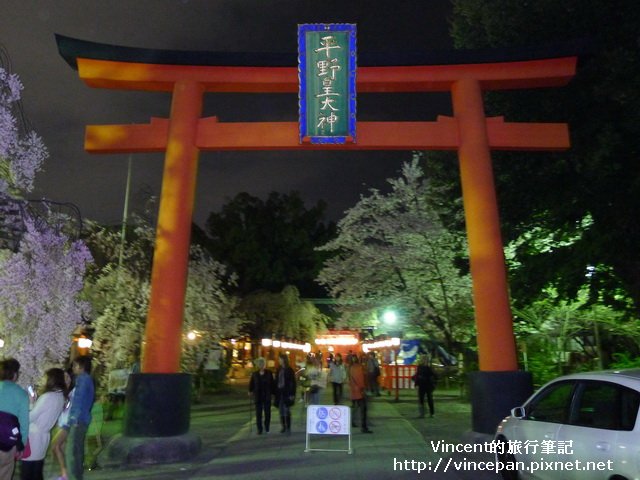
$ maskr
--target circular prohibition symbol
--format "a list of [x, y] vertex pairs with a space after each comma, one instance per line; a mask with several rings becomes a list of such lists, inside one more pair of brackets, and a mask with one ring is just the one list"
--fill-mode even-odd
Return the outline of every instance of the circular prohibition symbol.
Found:
[[340, 432], [342, 427], [341, 423], [336, 421], [332, 421], [329, 425], [329, 430], [333, 433], [335, 434]]
[[336, 408], [331, 408], [329, 412], [329, 416], [334, 420], [338, 420], [341, 416], [341, 412], [340, 409]]

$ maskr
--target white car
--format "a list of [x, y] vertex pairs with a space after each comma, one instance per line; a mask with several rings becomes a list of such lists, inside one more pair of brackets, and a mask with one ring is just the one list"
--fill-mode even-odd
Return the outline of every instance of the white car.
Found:
[[640, 422], [638, 418], [640, 403], [640, 369], [631, 370], [591, 372], [575, 374], [560, 377], [544, 385], [521, 406], [513, 409], [510, 416], [505, 418], [498, 427], [495, 437], [496, 445], [496, 467], [504, 479], [617, 480], [629, 480], [640, 479]]

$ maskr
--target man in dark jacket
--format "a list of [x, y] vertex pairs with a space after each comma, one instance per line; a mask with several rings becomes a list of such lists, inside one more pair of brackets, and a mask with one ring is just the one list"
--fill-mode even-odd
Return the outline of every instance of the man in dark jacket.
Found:
[[291, 429], [291, 412], [290, 407], [295, 404], [296, 386], [295, 373], [290, 366], [287, 355], [283, 353], [279, 357], [279, 366], [277, 371], [275, 380], [276, 386], [276, 403], [279, 409], [282, 428], [280, 433], [290, 433]]
[[433, 392], [436, 385], [437, 378], [433, 370], [429, 364], [429, 360], [427, 355], [422, 355], [417, 370], [414, 380], [415, 383], [418, 388], [419, 406], [419, 418], [424, 418], [425, 414], [425, 407], [424, 403], [426, 394], [431, 418], [434, 416]]
[[273, 393], [273, 387], [274, 381], [272, 372], [266, 368], [266, 363], [264, 358], [261, 357], [255, 360], [256, 367], [259, 369], [252, 373], [249, 385], [249, 395], [253, 395], [255, 405], [257, 432], [259, 436], [263, 431], [263, 413], [264, 415], [264, 432], [269, 433], [271, 413], [271, 397]]

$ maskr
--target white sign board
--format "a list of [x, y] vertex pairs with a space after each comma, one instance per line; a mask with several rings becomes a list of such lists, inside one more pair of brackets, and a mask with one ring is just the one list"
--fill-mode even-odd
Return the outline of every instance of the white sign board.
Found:
[[350, 409], [348, 406], [334, 405], [309, 405], [307, 408], [307, 434], [340, 435], [349, 435], [351, 423], [350, 414]]
[[113, 394], [125, 394], [129, 375], [129, 370], [125, 369], [114, 369], [109, 373], [108, 382], [108, 393]]
[[222, 354], [223, 350], [219, 347], [213, 347], [208, 353], [207, 360], [204, 366], [204, 370], [219, 370], [221, 364], [222, 358]]

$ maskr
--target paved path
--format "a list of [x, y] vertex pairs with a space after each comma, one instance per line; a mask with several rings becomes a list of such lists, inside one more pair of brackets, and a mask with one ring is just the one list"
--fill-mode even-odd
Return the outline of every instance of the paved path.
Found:
[[[304, 406], [298, 404], [294, 409], [292, 435], [279, 434], [279, 418], [275, 414], [271, 434], [259, 436], [249, 421], [249, 404], [242, 390], [217, 399], [217, 404], [195, 406], [192, 413], [192, 432], [202, 437], [203, 445], [201, 453], [189, 463], [91, 470], [84, 475], [87, 480], [144, 479], [206, 479], [279, 480], [287, 478], [369, 480], [430, 478], [428, 479], [455, 479], [494, 480], [499, 478], [496, 474], [479, 471], [471, 461], [491, 461], [491, 455], [467, 454], [445, 454], [433, 450], [438, 441], [453, 444], [471, 444], [465, 433], [469, 424], [468, 406], [452, 396], [436, 396], [436, 408], [442, 411], [435, 418], [415, 419], [415, 402], [413, 394], [404, 393], [398, 403], [386, 396], [373, 398], [370, 403], [372, 434], [364, 434], [355, 428], [352, 434], [352, 453], [328, 451], [305, 452]], [[347, 436], [324, 437], [312, 436], [311, 448], [347, 449]], [[328, 392], [325, 392], [324, 401], [328, 400]], [[425, 469], [419, 474], [417, 468]]]

